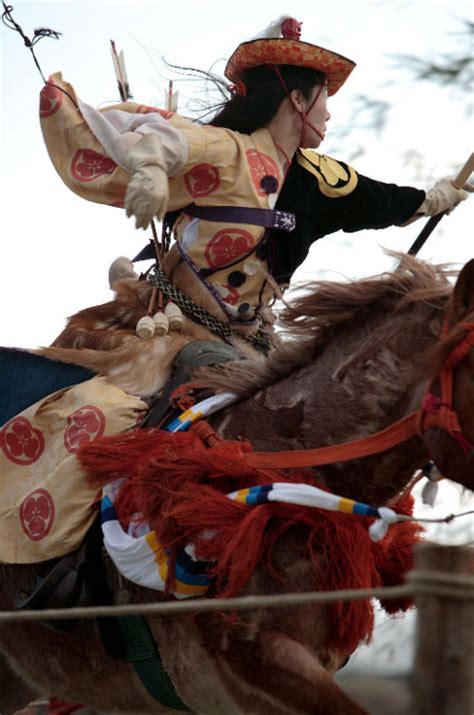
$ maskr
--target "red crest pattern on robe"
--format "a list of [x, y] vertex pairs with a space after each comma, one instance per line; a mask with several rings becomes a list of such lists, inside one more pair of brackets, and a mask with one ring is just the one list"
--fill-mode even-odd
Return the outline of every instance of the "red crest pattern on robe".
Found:
[[217, 167], [208, 163], [202, 163], [195, 166], [183, 176], [186, 188], [193, 198], [202, 198], [207, 196], [217, 189], [220, 184], [219, 171]]
[[44, 451], [45, 442], [43, 434], [39, 429], [33, 427], [28, 419], [22, 416], [18, 416], [8, 421], [0, 432], [0, 445], [5, 455], [9, 461], [19, 465], [28, 465], [32, 464], [38, 460]]
[[39, 488], [30, 493], [22, 502], [19, 509], [20, 523], [27, 537], [32, 541], [38, 541], [46, 537], [51, 529], [55, 516], [55, 507], [53, 499], [50, 493], [46, 489]]

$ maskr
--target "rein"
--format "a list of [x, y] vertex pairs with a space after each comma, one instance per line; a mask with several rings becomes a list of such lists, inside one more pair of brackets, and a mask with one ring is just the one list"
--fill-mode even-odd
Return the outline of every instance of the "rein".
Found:
[[[435, 396], [431, 390], [434, 380], [430, 383], [420, 408], [386, 428], [367, 437], [333, 446], [302, 450], [273, 452], [255, 452], [247, 455], [247, 461], [252, 467], [275, 469], [314, 467], [337, 462], [350, 460], [376, 454], [402, 443], [415, 436], [423, 437], [425, 430], [439, 428], [451, 435], [457, 442], [466, 455], [474, 455], [474, 446], [462, 432], [458, 416], [452, 404], [453, 394], [453, 371], [467, 356], [474, 345], [474, 323], [459, 323], [458, 327], [464, 332], [464, 336], [446, 359], [439, 375], [441, 390], [441, 397]], [[441, 337], [445, 337], [446, 330], [444, 328]]]

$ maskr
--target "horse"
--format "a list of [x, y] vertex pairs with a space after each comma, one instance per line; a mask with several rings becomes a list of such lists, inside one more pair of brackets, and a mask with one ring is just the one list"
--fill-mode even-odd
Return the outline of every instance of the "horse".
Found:
[[[474, 490], [473, 452], [474, 436], [474, 260], [462, 269], [453, 288], [446, 270], [402, 255], [397, 271], [372, 278], [349, 282], [318, 282], [285, 306], [281, 319], [283, 332], [280, 343], [265, 361], [246, 359], [202, 370], [196, 377], [200, 384], [237, 393], [240, 401], [209, 418], [222, 457], [258, 450], [277, 466], [281, 455], [312, 454], [311, 450], [359, 441], [418, 411], [418, 429], [398, 443], [361, 456], [340, 457], [301, 472], [287, 465], [278, 472], [280, 480], [310, 482], [350, 499], [378, 505], [407, 505], [407, 491], [415, 471], [433, 459], [447, 478]], [[147, 617], [164, 666], [185, 708], [195, 713], [361, 715], [366, 711], [346, 696], [331, 678], [362, 640], [370, 638], [370, 626], [358, 629], [358, 620], [372, 608], [364, 601], [360, 612], [344, 606], [261, 609], [230, 615], [204, 613], [182, 617]], [[181, 503], [170, 488], [165, 492], [184, 519], [179, 538], [199, 544], [203, 554], [216, 558], [221, 578], [211, 595], [243, 595], [321, 589], [338, 583], [340, 587], [401, 583], [399, 558], [409, 565], [411, 557], [397, 548], [370, 578], [365, 572], [375, 557], [367, 557], [351, 583], [344, 580], [351, 567], [351, 556], [362, 548], [368, 519], [348, 514], [310, 514], [309, 508], [275, 504], [252, 507], [230, 503], [213, 480], [195, 484], [206, 496], [213, 490], [212, 517], [194, 501], [196, 489]], [[126, 661], [108, 656], [94, 622], [85, 621], [61, 635], [34, 623], [0, 624], [0, 646], [28, 679], [48, 692], [87, 704], [105, 712], [156, 714], [173, 712], [149, 696]], [[0, 566], [0, 609], [11, 609], [18, 590], [31, 592], [40, 566]], [[167, 597], [124, 580], [107, 561], [107, 578], [116, 603], [156, 601]], [[160, 482], [152, 475], [158, 460], [151, 460], [141, 494], [147, 520], [158, 530], [163, 516], [151, 502]], [[458, 418], [453, 430], [430, 417], [442, 410]], [[338, 618], [349, 623], [343, 635], [338, 634]], [[151, 446], [156, 435], [152, 429], [142, 437]], [[96, 449], [96, 455], [107, 449], [107, 437]], [[232, 485], [234, 462], [224, 486]], [[140, 440], [139, 431], [120, 437]], [[452, 375], [452, 388], [445, 389], [446, 375]], [[116, 477], [105, 469], [103, 481]], [[212, 523], [214, 536], [202, 532]], [[221, 526], [228, 540], [219, 540]], [[326, 541], [320, 537], [327, 524]]]

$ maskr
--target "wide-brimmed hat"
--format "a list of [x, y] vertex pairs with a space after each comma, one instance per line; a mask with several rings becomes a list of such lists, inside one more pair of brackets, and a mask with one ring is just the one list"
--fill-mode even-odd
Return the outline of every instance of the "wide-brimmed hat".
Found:
[[354, 62], [343, 56], [319, 46], [304, 42], [300, 40], [301, 23], [290, 17], [284, 17], [271, 26], [273, 33], [276, 27], [281, 36], [259, 37], [253, 40], [245, 42], [239, 45], [228, 61], [224, 73], [229, 80], [235, 83], [242, 80], [244, 73], [251, 68], [263, 65], [290, 65], [308, 68], [322, 72], [326, 75], [328, 86], [328, 95], [334, 95], [345, 82], [355, 66]]

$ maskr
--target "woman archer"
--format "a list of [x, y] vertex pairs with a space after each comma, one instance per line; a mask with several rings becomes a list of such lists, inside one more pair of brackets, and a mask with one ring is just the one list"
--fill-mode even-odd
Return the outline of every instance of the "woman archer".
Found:
[[[168, 283], [181, 290], [190, 300], [181, 299], [181, 307], [188, 318], [199, 323], [198, 311], [191, 308], [194, 301], [213, 317], [205, 326], [223, 337], [218, 327], [224, 323], [232, 332], [231, 340], [244, 335], [246, 344], [266, 353], [272, 344], [272, 305], [278, 285], [287, 284], [298, 265], [303, 261], [313, 241], [338, 229], [350, 231], [404, 224], [422, 215], [433, 215], [456, 206], [468, 193], [454, 189], [448, 179], [442, 179], [429, 193], [410, 187], [403, 187], [367, 179], [347, 165], [311, 151], [323, 142], [329, 117], [327, 98], [338, 92], [356, 65], [345, 57], [299, 39], [301, 24], [288, 16], [274, 24], [280, 37], [264, 37], [240, 44], [227, 63], [225, 75], [232, 83], [232, 96], [208, 126], [163, 111], [127, 102], [99, 112], [76, 98], [73, 88], [55, 74], [42, 92], [43, 132], [52, 161], [66, 184], [83, 197], [103, 203], [125, 206], [128, 216], [135, 216], [137, 227], [146, 228], [155, 216], [161, 218], [177, 240], [163, 261], [164, 274], [157, 283], [165, 302], [173, 295]], [[74, 329], [74, 317], [53, 345], [64, 348], [116, 347], [121, 343], [110, 336], [101, 344], [93, 325], [89, 331]], [[161, 334], [168, 329], [159, 304], [148, 306], [148, 318], [140, 323], [139, 334], [153, 336], [153, 312]], [[88, 367], [102, 369], [98, 359], [87, 362]]]

